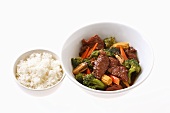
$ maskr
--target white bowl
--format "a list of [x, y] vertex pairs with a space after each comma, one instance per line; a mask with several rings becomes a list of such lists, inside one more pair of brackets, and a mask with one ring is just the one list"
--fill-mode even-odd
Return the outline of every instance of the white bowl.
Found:
[[[53, 59], [55, 60], [59, 60], [61, 63], [59, 56], [54, 53], [50, 51], [42, 49], [34, 49], [36, 50], [31, 50], [22, 54], [23, 55], [19, 56], [15, 62], [13, 69], [14, 77], [17, 83], [24, 88], [29, 90], [36, 91], [41, 91], [49, 89], [51, 89], [55, 86], [59, 85], [59, 83], [63, 80], [65, 75], [64, 72], [64, 70], [62, 76], [59, 81], [54, 84], [54, 85], [44, 88], [40, 89], [36, 89], [28, 87], [20, 83], [16, 77], [17, 70], [17, 66], [21, 60], [25, 60], [33, 53], [43, 53], [43, 52], [51, 54]], [[62, 66], [61, 67], [62, 69]]]
[[[138, 31], [129, 26], [118, 23], [106, 22], [102, 22], [104, 23], [96, 23], [88, 25], [79, 29], [72, 34], [65, 42], [62, 49], [61, 57], [63, 68], [66, 74], [69, 78], [72, 81], [79, 86], [87, 91], [97, 94], [103, 94], [101, 95], [112, 94], [117, 94], [119, 95], [128, 91], [138, 86], [144, 81], [146, 80], [146, 79], [149, 75], [152, 69], [153, 65], [154, 58], [153, 57], [153, 51], [150, 44], [148, 42]], [[82, 38], [87, 39], [95, 35], [96, 34], [97, 34], [101, 37], [99, 38], [105, 38], [110, 36], [114, 36], [119, 43], [119, 41], [124, 42], [129, 42], [131, 46], [135, 48], [138, 52], [138, 56], [140, 63], [141, 68], [141, 72], [139, 76], [133, 85], [127, 88], [119, 90], [113, 91], [105, 91], [95, 90], [87, 87], [81, 84], [75, 79], [73, 74], [72, 71], [71, 58], [73, 58], [79, 56], [79, 53], [81, 45], [81, 40], [84, 39]]]

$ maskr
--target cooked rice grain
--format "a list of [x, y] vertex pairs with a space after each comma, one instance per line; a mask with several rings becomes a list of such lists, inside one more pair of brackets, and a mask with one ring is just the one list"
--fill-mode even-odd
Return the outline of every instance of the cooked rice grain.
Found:
[[59, 82], [63, 75], [63, 72], [60, 61], [59, 60], [55, 60], [50, 53], [42, 52], [44, 53], [33, 53], [25, 60], [20, 60], [19, 64], [17, 66], [17, 70], [16, 75], [17, 75], [16, 77], [19, 82], [25, 86], [31, 89], [43, 89], [48, 88], [54, 85], [58, 82]]

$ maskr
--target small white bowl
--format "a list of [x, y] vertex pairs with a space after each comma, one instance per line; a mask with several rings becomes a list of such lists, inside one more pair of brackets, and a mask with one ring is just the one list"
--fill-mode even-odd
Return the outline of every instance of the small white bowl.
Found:
[[[99, 94], [104, 95], [108, 94], [110, 95], [115, 94], [119, 95], [125, 93], [130, 90], [138, 86], [146, 80], [146, 79], [149, 75], [152, 69], [153, 65], [154, 58], [153, 55], [153, 51], [150, 44], [149, 43], [145, 38], [145, 37], [141, 35], [138, 31], [131, 27], [130, 26], [118, 23], [106, 22], [96, 23], [85, 26], [79, 29], [72, 34], [65, 42], [62, 49], [61, 57], [63, 68], [66, 74], [73, 83], [77, 84], [79, 87], [85, 89], [85, 90], [94, 94]], [[141, 72], [139, 76], [133, 85], [127, 88], [119, 90], [113, 91], [105, 91], [95, 90], [87, 87], [81, 84], [75, 79], [73, 74], [72, 71], [71, 58], [73, 58], [79, 56], [79, 53], [81, 45], [81, 40], [83, 39], [87, 39], [95, 35], [96, 34], [98, 35], [103, 39], [110, 36], [111, 36], [115, 37], [118, 42], [129, 42], [131, 46], [135, 48], [137, 50], [138, 54], [137, 54], [139, 59], [141, 68]]]
[[[41, 49], [34, 49], [36, 50], [31, 50], [22, 54], [23, 55], [19, 56], [15, 62], [13, 69], [14, 77], [17, 83], [24, 88], [29, 90], [36, 91], [43, 91], [48, 89], [48, 90], [53, 88], [58, 85], [59, 85], [59, 83], [63, 80], [65, 76], [64, 71], [63, 72], [61, 79], [53, 85], [49, 87], [41, 89], [36, 89], [28, 87], [22, 84], [18, 81], [16, 77], [17, 75], [16, 76], [17, 70], [17, 66], [21, 60], [25, 60], [33, 53], [43, 53], [43, 52], [51, 54], [53, 59], [58, 60], [61, 62], [59, 56], [52, 52], [47, 50]], [[62, 69], [62, 66], [61, 67]]]

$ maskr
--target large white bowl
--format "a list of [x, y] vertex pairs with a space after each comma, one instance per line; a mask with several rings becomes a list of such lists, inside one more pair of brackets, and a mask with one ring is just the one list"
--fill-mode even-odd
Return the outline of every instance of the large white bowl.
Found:
[[[104, 23], [96, 23], [88, 25], [79, 29], [72, 34], [65, 42], [62, 49], [61, 57], [63, 68], [66, 74], [70, 79], [72, 81], [79, 86], [87, 91], [92, 93], [105, 95], [108, 94], [117, 94], [119, 95], [128, 91], [138, 86], [144, 81], [146, 80], [146, 79], [149, 75], [152, 69], [153, 65], [154, 58], [153, 57], [153, 51], [150, 44], [148, 42], [138, 31], [131, 27], [127, 25], [125, 25], [118, 23], [106, 22], [102, 22]], [[139, 76], [133, 85], [127, 88], [119, 90], [113, 91], [105, 91], [95, 90], [87, 87], [81, 84], [75, 79], [73, 74], [72, 71], [71, 58], [79, 56], [79, 53], [81, 45], [81, 40], [84, 39], [82, 38], [87, 39], [95, 35], [96, 34], [98, 34], [101, 38], [105, 38], [110, 36], [114, 36], [118, 42], [120, 41], [125, 42], [129, 42], [131, 46], [132, 46], [136, 49], [138, 53], [138, 57], [140, 62], [141, 68], [141, 72]]]

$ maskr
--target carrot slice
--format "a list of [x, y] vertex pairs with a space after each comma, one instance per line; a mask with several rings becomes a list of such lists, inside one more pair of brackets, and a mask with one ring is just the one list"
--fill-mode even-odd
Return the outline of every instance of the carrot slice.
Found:
[[86, 58], [90, 56], [91, 54], [96, 48], [98, 44], [99, 43], [95, 43], [95, 45], [91, 48], [86, 57]]
[[127, 60], [128, 59], [122, 46], [120, 46], [120, 52], [121, 56], [125, 59], [123, 60]]
[[86, 72], [87, 74], [91, 74], [91, 72], [89, 68], [87, 68]]
[[83, 59], [86, 58], [87, 55], [89, 51], [90, 47], [87, 47], [87, 48], [83, 54], [81, 56]]
[[109, 76], [112, 78], [112, 82], [118, 85], [120, 84], [120, 79], [118, 77], [111, 75]]

